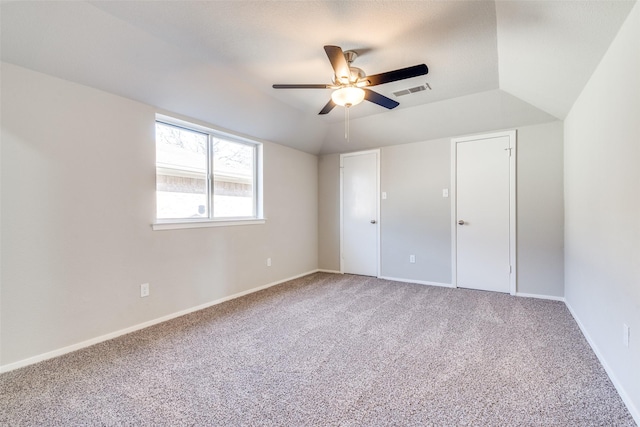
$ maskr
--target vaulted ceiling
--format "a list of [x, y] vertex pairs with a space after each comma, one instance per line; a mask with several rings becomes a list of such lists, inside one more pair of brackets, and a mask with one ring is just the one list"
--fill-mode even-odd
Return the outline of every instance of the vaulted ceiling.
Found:
[[[227, 130], [317, 153], [341, 152], [546, 122], [565, 117], [636, 1], [312, 1], [170, 1], [26, 2], [2, 1], [1, 6], [1, 60], [150, 104], [166, 111], [201, 120]], [[371, 75], [422, 63], [429, 65], [428, 75], [378, 86], [375, 90], [401, 103], [394, 111], [366, 102], [350, 108], [350, 141], [344, 139], [344, 111], [340, 106], [324, 117], [317, 114], [330, 97], [330, 90], [274, 90], [272, 83], [329, 83], [333, 73], [322, 46], [330, 43], [360, 53], [354, 64]], [[393, 92], [429, 83], [430, 90], [398, 97]]]

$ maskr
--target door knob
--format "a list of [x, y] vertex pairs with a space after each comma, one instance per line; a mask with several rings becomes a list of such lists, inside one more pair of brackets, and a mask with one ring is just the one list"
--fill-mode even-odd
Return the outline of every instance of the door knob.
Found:
[[460, 225], [464, 225], [465, 223], [465, 221], [463, 220], [458, 220], [458, 224]]
[[371, 224], [376, 224], [376, 220], [371, 220], [371, 222], [370, 220]]

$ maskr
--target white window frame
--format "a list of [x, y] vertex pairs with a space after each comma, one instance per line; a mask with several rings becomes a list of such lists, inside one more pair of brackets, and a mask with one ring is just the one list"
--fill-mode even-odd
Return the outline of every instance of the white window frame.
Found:
[[[156, 219], [152, 226], [153, 230], [163, 230], [193, 228], [228, 226], [265, 224], [266, 220], [263, 214], [263, 175], [262, 171], [263, 143], [190, 122], [161, 114], [156, 114], [156, 119], [154, 123], [158, 122], [192, 131], [206, 134], [208, 138], [208, 172], [207, 181], [209, 212], [209, 218], [194, 218]], [[254, 215], [250, 217], [213, 218], [213, 161], [212, 142], [214, 138], [226, 140], [231, 142], [249, 145], [254, 147], [254, 172], [253, 176], [254, 200]], [[157, 203], [155, 208], [157, 213]]]

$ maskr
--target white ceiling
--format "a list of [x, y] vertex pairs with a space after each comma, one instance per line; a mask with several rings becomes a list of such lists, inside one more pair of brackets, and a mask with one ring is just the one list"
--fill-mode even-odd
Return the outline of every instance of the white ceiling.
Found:
[[[1, 2], [1, 60], [154, 105], [160, 109], [212, 123], [218, 127], [314, 153], [341, 152], [538, 123], [564, 118], [636, 1], [220, 1]], [[361, 52], [354, 64], [370, 75], [423, 63], [429, 66], [429, 75], [374, 87], [378, 91], [402, 104], [391, 112], [367, 102], [351, 108], [350, 142], [344, 140], [344, 114], [340, 106], [324, 117], [316, 115], [331, 96], [328, 90], [272, 90], [272, 83], [329, 83], [333, 73], [322, 46], [330, 43]], [[432, 90], [396, 98], [392, 92], [429, 82]]]

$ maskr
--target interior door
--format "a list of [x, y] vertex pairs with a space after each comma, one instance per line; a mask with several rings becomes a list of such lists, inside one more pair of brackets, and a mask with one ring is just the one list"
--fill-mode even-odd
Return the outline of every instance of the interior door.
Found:
[[458, 287], [512, 293], [516, 290], [511, 288], [512, 260], [511, 244], [512, 222], [511, 201], [512, 179], [511, 168], [516, 166], [511, 160], [513, 148], [510, 139], [516, 135], [504, 134], [492, 137], [479, 137], [475, 139], [464, 139], [455, 141], [456, 167], [456, 270], [455, 275]]
[[342, 271], [346, 273], [373, 276], [378, 276], [378, 151], [368, 151], [368, 152], [345, 154], [341, 155], [342, 189], [342, 226], [341, 253]]

